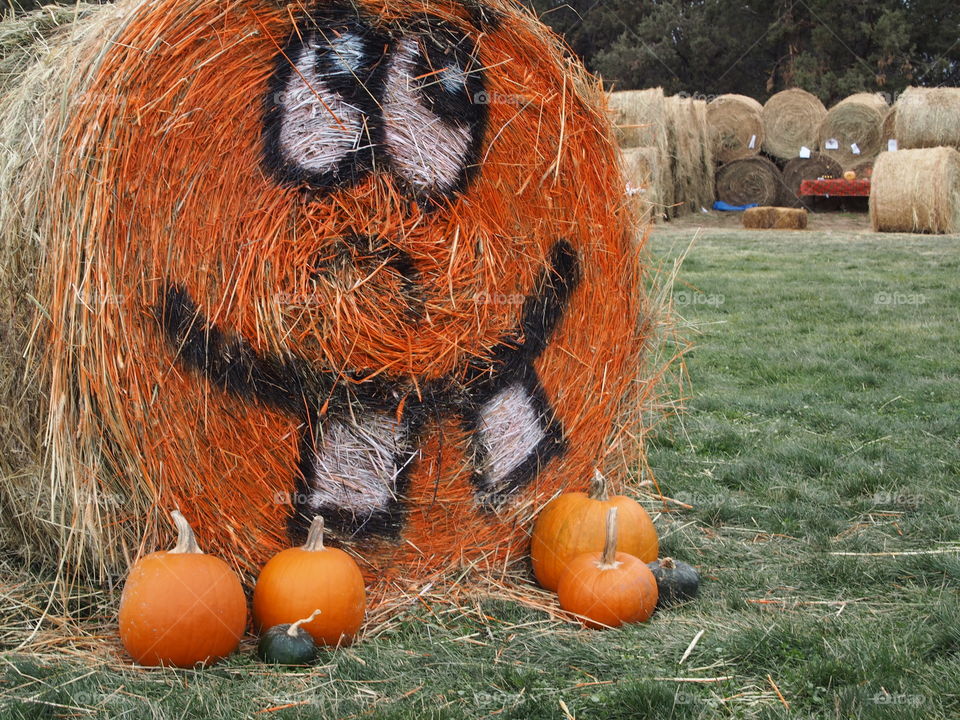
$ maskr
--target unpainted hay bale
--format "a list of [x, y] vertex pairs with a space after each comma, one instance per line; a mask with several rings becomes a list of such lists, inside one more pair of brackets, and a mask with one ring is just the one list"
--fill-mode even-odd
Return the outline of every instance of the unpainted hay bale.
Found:
[[769, 207], [748, 208], [743, 214], [742, 221], [744, 227], [748, 229], [807, 229], [808, 214], [806, 209], [801, 208]]
[[[473, 22], [458, 3], [264, 3], [259, 0], [125, 0], [102, 6], [55, 39], [0, 100], [0, 308], [0, 408], [0, 533], [62, 577], [95, 583], [124, 574], [129, 560], [168, 538], [167, 511], [178, 506], [193, 525], [201, 546], [252, 576], [268, 557], [302, 539], [304, 524], [320, 513], [332, 539], [358, 556], [373, 598], [402, 594], [458, 568], [503, 568], [525, 557], [531, 518], [556, 492], [585, 489], [598, 465], [618, 487], [635, 477], [652, 381], [637, 374], [659, 314], [649, 298], [602, 91], [543, 26], [508, 0], [472, 0]], [[429, 57], [445, 63], [426, 84], [420, 67]]]
[[950, 147], [914, 149], [883, 153], [875, 161], [869, 204], [873, 231], [940, 233], [960, 233], [960, 152]]
[[652, 147], [663, 148], [666, 143], [666, 100], [662, 88], [650, 88], [652, 89], [634, 90], [613, 92], [608, 95], [608, 104], [618, 143], [623, 148], [642, 147]]
[[663, 209], [659, 185], [660, 171], [660, 151], [654, 147], [642, 147], [638, 148], [621, 148], [620, 153], [627, 195], [631, 198], [641, 220], [645, 222], [651, 219], [662, 219]]
[[712, 205], [714, 194], [714, 169], [708, 128], [706, 118], [706, 102], [677, 96], [666, 99], [670, 130], [668, 136], [673, 184], [673, 204], [671, 208], [673, 216], [680, 216]]
[[827, 112], [822, 102], [814, 95], [801, 89], [793, 88], [775, 94], [763, 105], [762, 118], [764, 131], [763, 148], [766, 153], [783, 160], [789, 160], [798, 156], [803, 146], [816, 151], [820, 126]]
[[949, 146], [960, 150], [960, 88], [929, 88], [909, 87], [899, 98], [896, 104], [895, 131], [900, 148], [909, 149]]
[[812, 209], [820, 205], [819, 198], [800, 196], [800, 184], [805, 180], [812, 180], [834, 178], [841, 178], [844, 169], [834, 160], [820, 153], [812, 153], [810, 158], [795, 158], [786, 163], [782, 172], [783, 192], [780, 203], [790, 207], [806, 207]]
[[781, 172], [773, 162], [764, 157], [752, 157], [733, 161], [724, 165], [718, 170], [716, 178], [716, 190], [718, 199], [729, 204], [739, 206], [753, 204], [764, 206], [776, 205], [781, 194], [783, 182]]
[[759, 153], [764, 141], [764, 131], [762, 117], [763, 106], [754, 99], [746, 96], [734, 94], [726, 94], [716, 98], [707, 104], [707, 119], [712, 138], [714, 155], [717, 163], [722, 164], [736, 160], [753, 156]]
[[656, 182], [658, 211], [668, 216], [674, 201], [674, 184], [669, 151], [670, 120], [665, 97], [661, 88], [615, 92], [608, 95], [608, 104], [619, 145], [624, 148], [645, 147], [656, 148], [659, 156], [657, 164], [658, 174]]
[[865, 160], [873, 159], [882, 149], [882, 123], [887, 111], [886, 102], [879, 95], [868, 93], [860, 93], [849, 97], [838, 103], [828, 111], [821, 124], [818, 136], [820, 152], [835, 160], [845, 169], [849, 169]]

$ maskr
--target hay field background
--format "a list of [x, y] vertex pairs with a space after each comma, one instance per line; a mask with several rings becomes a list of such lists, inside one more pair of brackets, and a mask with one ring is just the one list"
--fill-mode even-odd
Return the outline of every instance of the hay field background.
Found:
[[[252, 660], [250, 640], [228, 663], [200, 672], [135, 669], [115, 654], [115, 593], [79, 590], [70, 610], [88, 618], [78, 629], [59, 624], [64, 608], [47, 604], [41, 578], [5, 565], [0, 571], [0, 717], [7, 718], [393, 718], [818, 718], [894, 718], [955, 719], [960, 717], [960, 506], [957, 490], [960, 473], [960, 236], [870, 235], [864, 215], [813, 216], [809, 232], [744, 232], [726, 218], [706, 221], [696, 215], [656, 229], [652, 245], [659, 262], [670, 263], [697, 236], [672, 294], [694, 348], [687, 356], [687, 413], [660, 428], [650, 457], [668, 502], [643, 501], [656, 515], [664, 552], [696, 564], [705, 578], [701, 599], [686, 607], [659, 615], [649, 624], [610, 632], [583, 631], [538, 609], [548, 598], [532, 589], [514, 599], [497, 583], [461, 594], [456, 605], [425, 592], [410, 597], [410, 608], [388, 624], [370, 623], [366, 638], [352, 648], [328, 654], [310, 671], [280, 672]], [[683, 653], [701, 630], [700, 640], [682, 664]], [[48, 617], [36, 633], [35, 619], [46, 610]]]

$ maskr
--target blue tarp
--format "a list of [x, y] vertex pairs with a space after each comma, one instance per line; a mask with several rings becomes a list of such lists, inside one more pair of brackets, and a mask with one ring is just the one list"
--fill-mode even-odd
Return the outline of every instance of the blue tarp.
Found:
[[759, 206], [756, 203], [739, 206], [729, 204], [718, 200], [713, 205], [713, 210], [728, 211], [740, 211]]

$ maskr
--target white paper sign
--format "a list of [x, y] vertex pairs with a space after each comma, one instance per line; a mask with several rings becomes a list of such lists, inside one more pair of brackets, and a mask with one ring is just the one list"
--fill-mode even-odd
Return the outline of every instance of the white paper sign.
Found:
[[806, 159], [811, 157], [811, 151], [807, 146], [802, 146], [799, 151], [799, 157]]
[[835, 150], [839, 149], [839, 143], [837, 139], [828, 139], [825, 143], [825, 149], [830, 150]]
[[898, 139], [888, 139], [888, 152], [894, 152], [898, 151]]
[[750, 150], [755, 148], [756, 140], [756, 135], [752, 135], [748, 146]]
[[861, 151], [859, 147], [856, 143], [852, 143], [850, 147], [851, 147], [851, 152], [855, 155], [860, 155]]

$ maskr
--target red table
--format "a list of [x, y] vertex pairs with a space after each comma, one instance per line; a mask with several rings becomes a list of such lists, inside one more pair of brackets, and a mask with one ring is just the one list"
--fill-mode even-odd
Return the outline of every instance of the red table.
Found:
[[828, 179], [826, 180], [803, 180], [800, 185], [800, 195], [840, 197], [869, 197], [871, 183], [869, 179], [858, 179], [850, 181], [843, 179]]

